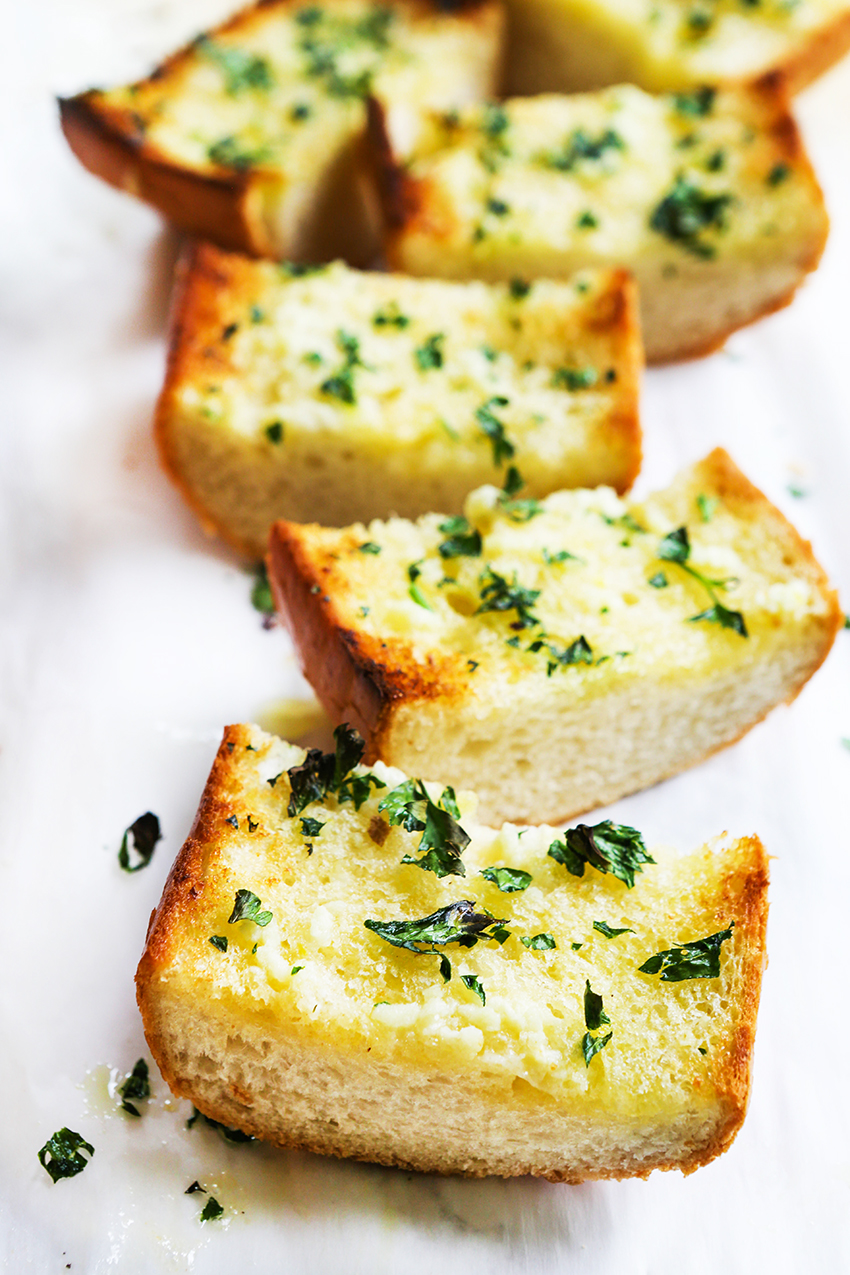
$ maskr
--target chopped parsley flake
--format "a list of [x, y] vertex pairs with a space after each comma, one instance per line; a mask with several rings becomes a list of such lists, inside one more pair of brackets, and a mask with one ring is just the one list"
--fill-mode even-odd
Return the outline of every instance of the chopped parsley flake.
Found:
[[529, 282], [521, 278], [512, 278], [509, 284], [509, 294], [512, 299], [517, 300], [525, 299], [529, 294], [533, 285]]
[[269, 441], [275, 444], [279, 444], [283, 440], [284, 430], [283, 422], [275, 421], [265, 427], [264, 432]]
[[205, 1203], [199, 1219], [203, 1222], [216, 1219], [222, 1216], [224, 1212], [223, 1208], [217, 1200], [212, 1195]]
[[706, 117], [711, 113], [716, 95], [716, 89], [705, 86], [691, 92], [674, 94], [673, 99], [674, 109], [680, 114], [687, 117], [700, 118]]
[[550, 950], [556, 949], [557, 945], [556, 941], [551, 933], [543, 932], [533, 936], [521, 936], [520, 941], [526, 948], [533, 951]]
[[396, 301], [391, 301], [388, 305], [374, 314], [372, 320], [373, 327], [392, 327], [401, 330], [409, 326], [410, 318], [400, 312]]
[[476, 419], [481, 429], [489, 439], [493, 450], [493, 464], [498, 467], [515, 455], [515, 446], [506, 436], [504, 424], [493, 414], [492, 407], [504, 407], [508, 405], [509, 400], [503, 396], [493, 396], [475, 410]]
[[654, 588], [659, 589], [668, 587], [668, 580], [666, 576], [663, 572], [658, 572], [648, 579], [648, 583]]
[[443, 333], [435, 333], [427, 338], [423, 344], [414, 350], [414, 357], [416, 364], [420, 371], [439, 369], [443, 366], [444, 356], [442, 348], [445, 337]]
[[234, 135], [226, 135], [207, 147], [207, 157], [212, 163], [221, 167], [230, 168], [238, 172], [244, 172], [265, 160], [267, 156], [267, 150], [263, 147], [253, 150], [246, 149]]
[[628, 927], [618, 928], [612, 927], [603, 921], [594, 921], [592, 928], [603, 935], [607, 939], [615, 938], [625, 933], [634, 933], [634, 930]]
[[659, 558], [675, 563], [705, 588], [713, 604], [710, 608], [690, 618], [690, 622], [706, 621], [716, 623], [722, 627], [731, 629], [743, 638], [748, 638], [748, 633], [743, 613], [729, 609], [722, 605], [718, 599], [715, 590], [727, 587], [737, 582], [732, 578], [726, 579], [712, 579], [695, 569], [688, 561], [691, 551], [687, 528], [683, 526], [666, 535], [659, 544], [658, 553]]
[[[162, 838], [158, 817], [151, 812], [146, 812], [134, 821], [124, 832], [118, 854], [119, 865], [124, 871], [135, 872], [145, 868], [150, 862], [157, 844]], [[136, 862], [131, 864], [130, 858], [131, 848], [133, 853], [138, 857]]]
[[312, 817], [302, 816], [300, 820], [302, 835], [311, 838], [318, 837], [326, 824]]
[[122, 1097], [121, 1109], [135, 1117], [140, 1117], [140, 1112], [133, 1102], [148, 1099], [151, 1094], [148, 1063], [141, 1057], [116, 1092]]
[[379, 544], [370, 541], [366, 541], [357, 546], [358, 551], [364, 554], [377, 555], [381, 553], [382, 548]]
[[769, 172], [766, 179], [768, 185], [772, 187], [780, 185], [790, 177], [792, 169], [786, 164], [781, 162], [774, 165]]
[[486, 996], [485, 991], [479, 979], [476, 975], [468, 974], [461, 974], [461, 982], [480, 999], [482, 1006], [486, 1005]]
[[274, 86], [275, 80], [269, 63], [263, 58], [236, 47], [228, 47], [218, 44], [207, 37], [202, 37], [196, 44], [196, 49], [220, 68], [225, 80], [225, 91], [230, 96], [236, 96], [245, 90], [254, 90], [267, 91]]
[[260, 561], [254, 569], [253, 580], [250, 597], [251, 604], [259, 613], [266, 617], [273, 617], [275, 613], [275, 606], [265, 562]]
[[525, 891], [532, 882], [532, 875], [523, 870], [506, 867], [488, 867], [480, 871], [480, 875], [493, 884], [501, 891], [507, 893]]
[[675, 982], [693, 979], [720, 977], [720, 955], [722, 944], [730, 938], [734, 927], [733, 921], [726, 930], [715, 933], [702, 939], [676, 945], [671, 949], [658, 952], [639, 967], [639, 971], [652, 975], [659, 974], [661, 981]]
[[704, 523], [710, 522], [720, 503], [718, 498], [708, 496], [703, 493], [699, 493], [696, 498], [696, 502], [700, 513], [701, 518]]
[[424, 609], [433, 612], [433, 608], [420, 590], [419, 586], [415, 584], [411, 584], [408, 589], [408, 594], [412, 601]]
[[517, 619], [513, 627], [520, 629], [536, 626], [539, 622], [538, 617], [533, 613], [532, 608], [540, 594], [540, 590], [527, 589], [518, 584], [515, 572], [511, 582], [496, 572], [488, 565], [478, 580], [482, 585], [480, 593], [481, 604], [475, 613], [516, 611]]
[[261, 910], [261, 902], [257, 895], [246, 889], [236, 890], [234, 906], [231, 914], [228, 919], [228, 924], [235, 924], [243, 920], [251, 921], [260, 927], [266, 927], [272, 919], [273, 913], [267, 910]]
[[437, 804], [431, 800], [421, 780], [409, 779], [388, 793], [381, 801], [378, 808], [380, 813], [385, 813], [390, 826], [403, 826], [407, 832], [421, 831], [423, 835], [416, 849], [421, 858], [405, 855], [401, 861], [435, 873], [438, 878], [450, 875], [465, 876], [465, 867], [460, 857], [471, 839], [458, 822], [460, 815], [454, 790], [446, 786]]
[[618, 133], [608, 128], [594, 139], [582, 129], [578, 128], [568, 137], [560, 150], [546, 153], [542, 158], [543, 165], [561, 172], [572, 172], [581, 162], [598, 161], [609, 151], [624, 151], [625, 145]]
[[526, 484], [519, 471], [515, 466], [511, 465], [507, 471], [504, 485], [499, 497], [499, 506], [503, 513], [512, 521], [521, 523], [530, 521], [534, 517], [543, 512], [543, 505], [534, 498], [515, 499], [516, 495]]
[[650, 228], [674, 242], [679, 243], [683, 249], [702, 259], [712, 259], [716, 254], [715, 247], [700, 237], [703, 232], [711, 229], [722, 230], [726, 225], [726, 211], [733, 200], [730, 194], [708, 195], [679, 173], [671, 191], [664, 197], [651, 214], [649, 222]]
[[440, 973], [447, 983], [451, 978], [451, 965], [446, 955], [438, 951], [439, 947], [454, 943], [466, 948], [474, 947], [480, 940], [498, 939], [497, 930], [505, 924], [504, 919], [498, 919], [485, 910], [477, 913], [475, 901], [461, 900], [450, 904], [420, 919], [408, 921], [389, 921], [365, 920], [364, 925], [386, 942], [418, 954], [434, 954], [440, 957]]
[[565, 831], [564, 839], [551, 842], [547, 855], [566, 867], [571, 874], [580, 877], [584, 875], [585, 864], [589, 864], [604, 874], [610, 873], [625, 883], [628, 888], [633, 888], [636, 873], [643, 870], [643, 865], [656, 862], [647, 852], [642, 835], [636, 829], [607, 820], [593, 826], [582, 824]]
[[209, 939], [210, 944], [222, 952], [226, 952], [228, 948], [228, 940], [226, 936], [213, 935]]
[[89, 1162], [81, 1153], [85, 1150], [90, 1158], [94, 1153], [94, 1147], [79, 1134], [65, 1127], [53, 1134], [37, 1154], [38, 1160], [51, 1177], [54, 1183], [61, 1179], [75, 1176], [83, 1171]]
[[[356, 811], [367, 800], [372, 787], [381, 788], [387, 786], [371, 772], [361, 776], [353, 776], [349, 774], [359, 763], [365, 749], [364, 741], [355, 729], [344, 722], [333, 731], [337, 749], [334, 754], [325, 754], [318, 748], [309, 749], [303, 763], [286, 771], [291, 791], [287, 812], [290, 818], [300, 814], [312, 801], [321, 802], [331, 792], [335, 793], [340, 803], [352, 801]], [[268, 781], [272, 786], [280, 776]]]
[[438, 546], [438, 551], [441, 557], [445, 559], [463, 556], [479, 556], [482, 551], [482, 540], [480, 532], [472, 527], [468, 520], [462, 516], [454, 516], [439, 524], [439, 530], [447, 537]]
[[355, 405], [356, 397], [353, 376], [355, 369], [366, 367], [360, 357], [358, 338], [340, 329], [336, 335], [337, 344], [344, 356], [344, 361], [340, 369], [321, 384], [320, 391], [329, 397], [333, 397], [348, 405]]

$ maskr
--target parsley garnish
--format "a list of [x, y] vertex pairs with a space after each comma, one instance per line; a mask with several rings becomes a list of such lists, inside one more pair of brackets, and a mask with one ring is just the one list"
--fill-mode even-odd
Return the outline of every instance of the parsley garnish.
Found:
[[200, 1216], [200, 1220], [203, 1222], [216, 1219], [223, 1215], [224, 1209], [214, 1197], [210, 1196], [206, 1202]]
[[[357, 731], [345, 722], [334, 730], [336, 749], [335, 754], [325, 754], [318, 748], [309, 749], [303, 763], [286, 771], [291, 791], [287, 812], [290, 818], [297, 816], [312, 802], [321, 802], [331, 792], [335, 792], [340, 803], [353, 802], [356, 811], [367, 800], [372, 786], [382, 788], [387, 786], [372, 773], [356, 777], [349, 774], [359, 763], [365, 749], [364, 741]], [[268, 781], [273, 787], [280, 774]]]
[[377, 555], [381, 553], [382, 548], [379, 544], [370, 541], [366, 541], [357, 546], [358, 551], [364, 554]]
[[699, 493], [696, 498], [696, 502], [703, 522], [706, 523], [710, 522], [716, 510], [720, 503], [719, 499], [705, 495], [704, 493]]
[[135, 1117], [139, 1117], [141, 1113], [131, 1100], [139, 1101], [149, 1098], [151, 1094], [149, 1079], [149, 1069], [145, 1060], [140, 1058], [117, 1091], [122, 1098], [121, 1109]]
[[730, 938], [735, 924], [733, 921], [727, 929], [701, 939], [682, 944], [676, 944], [674, 948], [658, 952], [639, 967], [639, 971], [652, 975], [659, 974], [661, 981], [681, 981], [693, 979], [720, 977], [720, 953], [722, 944]]
[[565, 388], [571, 391], [577, 391], [594, 386], [600, 378], [595, 368], [588, 367], [584, 368], [574, 368], [560, 367], [554, 372], [551, 383], [554, 388]]
[[527, 949], [535, 951], [556, 949], [557, 945], [552, 933], [543, 932], [533, 936], [521, 936], [520, 941]]
[[284, 428], [283, 423], [279, 421], [274, 421], [265, 427], [264, 431], [267, 438], [274, 444], [278, 444], [283, 440]]
[[673, 94], [673, 102], [674, 108], [679, 114], [689, 117], [699, 118], [708, 116], [712, 110], [717, 90], [711, 87], [705, 86], [688, 93]]
[[254, 1136], [246, 1133], [239, 1129], [226, 1126], [213, 1118], [209, 1117], [193, 1106], [193, 1114], [187, 1121], [186, 1125], [187, 1129], [193, 1128], [199, 1118], [208, 1126], [218, 1132], [226, 1142], [233, 1144], [243, 1144], [255, 1141]]
[[356, 404], [356, 396], [353, 378], [354, 369], [366, 367], [360, 357], [358, 339], [341, 329], [336, 332], [337, 344], [344, 356], [344, 361], [340, 369], [321, 384], [320, 391], [330, 397], [334, 397], [349, 405]]
[[742, 612], [729, 610], [720, 603], [714, 591], [718, 588], [725, 588], [734, 583], [734, 579], [710, 579], [689, 564], [690, 546], [687, 528], [683, 526], [666, 535], [659, 544], [658, 555], [663, 560], [674, 562], [695, 579], [706, 589], [713, 604], [712, 607], [690, 618], [690, 622], [709, 621], [731, 629], [744, 638], [748, 638], [748, 633]]
[[626, 933], [634, 933], [634, 930], [628, 927], [618, 928], [612, 927], [603, 921], [594, 921], [592, 928], [608, 939], [614, 938]]
[[648, 579], [648, 584], [657, 589], [668, 587], [668, 580], [664, 572], [658, 572]]
[[604, 1011], [602, 996], [592, 991], [589, 980], [586, 980], [586, 987], [584, 995], [584, 1006], [585, 1024], [588, 1030], [582, 1038], [581, 1047], [585, 1062], [587, 1067], [594, 1056], [606, 1046], [612, 1038], [613, 1032], [609, 1032], [605, 1036], [591, 1035], [605, 1025], [610, 1025], [610, 1020]]
[[376, 312], [371, 320], [374, 327], [394, 327], [400, 330], [405, 328], [410, 324], [410, 319], [400, 312], [396, 301], [391, 301], [384, 309]]
[[563, 864], [572, 875], [583, 876], [586, 862], [602, 873], [610, 873], [625, 883], [628, 888], [634, 887], [636, 873], [642, 871], [644, 864], [655, 862], [646, 850], [642, 835], [636, 829], [607, 820], [593, 826], [579, 824], [575, 828], [566, 830], [563, 841], [554, 840], [546, 853], [557, 862]]
[[517, 583], [516, 572], [510, 582], [487, 565], [479, 580], [482, 585], [480, 594], [481, 604], [475, 613], [517, 611], [517, 621], [511, 626], [521, 629], [536, 626], [540, 621], [531, 609], [542, 591], [524, 588]]
[[226, 952], [228, 948], [228, 940], [226, 936], [213, 935], [209, 939], [210, 944], [222, 952]]
[[236, 136], [228, 135], [211, 144], [207, 148], [208, 159], [213, 163], [221, 167], [230, 168], [238, 172], [244, 172], [263, 161], [267, 156], [267, 150], [263, 147], [252, 151], [245, 148]]
[[572, 172], [581, 161], [596, 161], [602, 158], [607, 151], [614, 150], [623, 151], [625, 147], [623, 140], [614, 130], [608, 129], [598, 135], [595, 139], [589, 136], [583, 129], [578, 128], [568, 137], [560, 151], [546, 153], [541, 160], [546, 166], [561, 172]]
[[319, 836], [325, 824], [314, 818], [304, 816], [300, 819], [302, 835], [305, 837], [315, 837]]
[[263, 58], [238, 48], [223, 46], [215, 43], [207, 37], [202, 37], [196, 44], [196, 48], [211, 61], [217, 64], [225, 79], [225, 90], [228, 95], [235, 96], [246, 89], [269, 90], [274, 86], [274, 78], [269, 63]]
[[702, 232], [711, 228], [724, 229], [726, 224], [725, 212], [732, 201], [730, 194], [708, 195], [679, 174], [672, 189], [657, 206], [651, 214], [649, 222], [650, 228], [671, 240], [680, 243], [683, 249], [702, 259], [712, 259], [716, 253], [716, 248], [699, 237]]
[[444, 359], [442, 344], [445, 339], [444, 333], [437, 333], [428, 337], [422, 346], [417, 347], [414, 351], [414, 359], [420, 371], [425, 371], [442, 368]]
[[780, 162], [772, 167], [767, 176], [766, 181], [769, 186], [774, 187], [786, 181], [791, 174], [791, 169], [787, 164]]
[[592, 665], [594, 661], [592, 648], [582, 634], [566, 647], [560, 648], [552, 644], [544, 635], [529, 644], [527, 650], [535, 654], [545, 648], [548, 652], [550, 657], [547, 663], [547, 676], [551, 676], [559, 666], [563, 667], [580, 664]]
[[403, 826], [407, 832], [422, 831], [423, 835], [417, 847], [420, 859], [406, 854], [401, 861], [435, 873], [438, 878], [448, 875], [466, 876], [461, 856], [471, 839], [457, 822], [460, 814], [453, 789], [446, 786], [437, 804], [432, 802], [421, 780], [409, 779], [388, 793], [379, 804], [379, 812], [386, 813], [388, 823], [392, 826]]
[[533, 284], [521, 278], [512, 278], [509, 284], [509, 294], [512, 299], [517, 300], [521, 300], [527, 297], [530, 292]]
[[598, 218], [591, 210], [585, 210], [579, 216], [576, 221], [576, 227], [579, 229], [593, 229], [598, 228], [599, 224]]
[[545, 546], [542, 551], [542, 556], [545, 563], [550, 566], [557, 565], [569, 560], [583, 562], [582, 559], [565, 550], [556, 551], [555, 553], [550, 552]]
[[448, 558], [463, 556], [480, 556], [482, 549], [482, 540], [480, 532], [473, 528], [465, 516], [454, 516], [439, 524], [439, 529], [447, 538], [439, 544], [438, 551], [441, 557]]
[[506, 407], [510, 401], [503, 396], [493, 396], [475, 410], [475, 417], [480, 427], [490, 441], [493, 451], [493, 462], [497, 467], [502, 465], [505, 460], [509, 460], [515, 455], [515, 445], [506, 437], [504, 424], [496, 417], [491, 409], [495, 407]]
[[415, 584], [411, 584], [408, 589], [408, 594], [412, 601], [424, 609], [433, 611], [433, 608], [423, 594], [419, 586]]
[[257, 895], [246, 889], [236, 890], [234, 906], [231, 914], [228, 919], [228, 924], [234, 924], [245, 919], [251, 921], [260, 927], [266, 927], [272, 919], [273, 913], [267, 910], [261, 910], [261, 902]]
[[275, 613], [275, 606], [265, 563], [260, 561], [254, 569], [254, 578], [251, 590], [250, 598], [252, 606], [261, 614], [266, 617], [272, 617]]
[[528, 522], [534, 517], [543, 512], [543, 505], [534, 498], [515, 499], [516, 495], [526, 484], [519, 471], [515, 466], [511, 465], [507, 471], [504, 485], [499, 497], [499, 506], [508, 518], [515, 522]]
[[199, 1182], [195, 1179], [185, 1191], [184, 1194], [188, 1195], [199, 1192], [207, 1193], [206, 1189], [201, 1186]]
[[505, 922], [486, 911], [476, 912], [474, 901], [461, 900], [450, 904], [421, 919], [406, 921], [379, 921], [367, 919], [363, 924], [386, 942], [418, 954], [434, 954], [440, 957], [440, 973], [446, 983], [451, 977], [451, 965], [446, 954], [438, 952], [437, 948], [454, 942], [465, 948], [473, 947], [479, 940], [498, 939], [497, 931]]
[[531, 884], [532, 875], [526, 871], [507, 867], [488, 867], [480, 871], [480, 875], [490, 882], [496, 885], [500, 891], [507, 893], [524, 891]]
[[[151, 812], [146, 812], [132, 823], [124, 832], [118, 854], [119, 865], [124, 871], [135, 872], [147, 866], [150, 862], [157, 844], [162, 838], [158, 817]], [[138, 857], [138, 861], [131, 865], [130, 858], [130, 844], [132, 840], [132, 850]]]
[[89, 1161], [81, 1153], [84, 1149], [90, 1157], [94, 1154], [94, 1147], [79, 1134], [64, 1126], [53, 1135], [37, 1153], [39, 1161], [51, 1177], [54, 1183], [61, 1179], [75, 1176], [84, 1170]]
[[486, 996], [485, 991], [477, 975], [467, 974], [460, 975], [462, 983], [480, 999], [482, 1006], [486, 1005]]

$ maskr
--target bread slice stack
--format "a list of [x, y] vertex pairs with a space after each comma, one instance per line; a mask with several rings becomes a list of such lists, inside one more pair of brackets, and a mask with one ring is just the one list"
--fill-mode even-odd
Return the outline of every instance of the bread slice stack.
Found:
[[278, 518], [338, 525], [396, 514], [414, 518], [434, 508], [460, 515], [467, 492], [488, 481], [502, 485], [511, 466], [519, 467], [531, 496], [543, 496], [560, 487], [611, 485], [621, 492], [629, 487], [639, 467], [638, 381], [642, 360], [634, 287], [623, 271], [587, 270], [570, 282], [454, 283], [354, 271], [341, 263], [310, 270], [255, 261], [204, 245], [187, 253], [174, 312], [168, 373], [157, 411], [157, 433], [164, 464], [206, 524], [254, 559], [264, 556], [270, 526]]
[[766, 0], [762, 3], [739, 0], [724, 5], [711, 0], [653, 0], [651, 7], [627, 6], [612, 0], [508, 0], [509, 22], [507, 81], [509, 93], [572, 92], [629, 82], [651, 91], [687, 90], [704, 85], [749, 82], [769, 74], [779, 76], [790, 91], [796, 93], [838, 60], [850, 47], [850, 4], [845, 0]]
[[332, 720], [352, 722], [367, 740], [368, 757], [478, 792], [483, 821], [550, 822], [601, 806], [690, 767], [742, 735], [776, 705], [793, 698], [824, 659], [844, 617], [810, 546], [719, 449], [643, 503], [625, 503], [608, 489], [557, 493], [538, 503], [488, 487], [471, 494], [463, 520], [430, 515], [415, 522], [393, 520], [339, 530], [280, 522], [270, 541], [270, 572], [277, 605], [289, 625], [307, 677]]
[[154, 205], [178, 227], [228, 247], [268, 256], [321, 261], [341, 254], [361, 265], [369, 262], [378, 248], [371, 196], [361, 188], [361, 145], [367, 93], [374, 93], [385, 105], [404, 146], [414, 141], [422, 109], [442, 110], [491, 95], [497, 88], [504, 13], [496, 0], [477, 0], [447, 7], [430, 0], [324, 0], [320, 6], [300, 0], [262, 0], [175, 54], [143, 81], [106, 91], [93, 90], [60, 102], [64, 133], [80, 161], [98, 176]]
[[788, 303], [807, 273], [816, 267], [826, 239], [827, 221], [822, 196], [781, 88], [771, 83], [751, 88], [711, 89], [655, 97], [626, 84], [593, 94], [517, 98], [432, 117], [410, 157], [396, 148], [391, 124], [378, 103], [372, 104], [371, 131], [387, 221], [387, 254], [392, 267], [416, 275], [457, 279], [562, 278], [583, 267], [617, 265], [631, 269], [638, 283], [647, 361], [658, 362], [701, 355], [719, 346], [733, 330]]
[[472, 1176], [534, 1174], [561, 1181], [648, 1175], [655, 1168], [691, 1171], [728, 1147], [745, 1115], [764, 947], [767, 865], [759, 840], [724, 837], [688, 855], [646, 847], [639, 831], [610, 824], [581, 829], [488, 829], [474, 822], [474, 797], [424, 784], [378, 762], [369, 772], [358, 763], [362, 745], [347, 727], [338, 731], [336, 754], [305, 753], [248, 725], [225, 732], [191, 835], [180, 853], [152, 922], [136, 979], [148, 1045], [170, 1087], [211, 1118], [276, 1144], [414, 1169]]

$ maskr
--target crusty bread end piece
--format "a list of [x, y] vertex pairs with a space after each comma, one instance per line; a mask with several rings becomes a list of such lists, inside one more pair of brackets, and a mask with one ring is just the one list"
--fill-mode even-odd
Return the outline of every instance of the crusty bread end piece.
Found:
[[429, 0], [326, 0], [320, 7], [302, 0], [260, 0], [171, 56], [147, 78], [127, 87], [89, 91], [59, 102], [63, 132], [77, 157], [93, 174], [157, 207], [177, 227], [226, 247], [264, 256], [314, 261], [340, 256], [367, 265], [379, 250], [374, 195], [364, 183], [362, 141], [367, 90], [380, 96], [403, 138], [414, 138], [421, 109], [443, 109], [494, 93], [499, 77], [504, 14], [498, 0], [464, 0], [449, 11]]
[[[207, 527], [216, 530], [241, 552], [262, 558], [272, 523], [279, 518], [340, 526], [395, 514], [413, 518], [434, 508], [460, 515], [467, 492], [487, 481], [503, 482], [509, 463], [523, 474], [526, 496], [541, 496], [562, 487], [608, 484], [622, 492], [630, 486], [640, 465], [639, 382], [642, 360], [634, 284], [621, 270], [587, 271], [572, 281], [504, 286], [419, 280], [352, 270], [340, 263], [306, 273], [199, 245], [187, 253], [179, 269], [166, 380], [157, 409], [156, 432], [164, 465]], [[504, 427], [502, 442], [484, 430]]]
[[721, 346], [731, 332], [789, 303], [808, 272], [816, 268], [826, 240], [828, 221], [819, 187], [778, 77], [768, 77], [756, 86], [654, 97], [625, 84], [593, 94], [517, 98], [434, 117], [410, 157], [396, 152], [391, 121], [377, 102], [370, 110], [371, 154], [383, 200], [387, 257], [394, 268], [416, 275], [447, 278], [564, 277], [583, 267], [616, 264], [628, 268], [638, 281], [644, 344], [649, 363], [701, 356]]
[[[843, 619], [837, 598], [807, 544], [720, 448], [641, 504], [626, 504], [606, 490], [555, 493], [531, 517], [487, 487], [467, 498], [467, 553], [456, 556], [440, 515], [336, 530], [281, 522], [274, 527], [270, 543], [270, 575], [278, 607], [292, 632], [307, 677], [332, 720], [352, 722], [366, 738], [371, 757], [477, 791], [484, 821], [552, 822], [603, 805], [678, 773], [739, 738], [779, 703], [791, 701], [825, 658]], [[364, 541], [379, 550], [363, 554]]]
[[[547, 854], [557, 828], [487, 830], [474, 821], [474, 797], [460, 794], [458, 816], [470, 841], [463, 851], [464, 879], [421, 871], [416, 859], [423, 833], [389, 825], [378, 804], [407, 777], [378, 763], [372, 772], [382, 785], [356, 810], [333, 791], [304, 807], [303, 816], [287, 817], [290, 770], [310, 761], [302, 751], [246, 725], [228, 727], [190, 836], [178, 857], [151, 925], [137, 977], [138, 998], [151, 1051], [171, 1089], [217, 1121], [276, 1144], [418, 1170], [472, 1176], [533, 1174], [560, 1181], [647, 1176], [654, 1169], [696, 1170], [728, 1147], [745, 1117], [764, 951], [768, 861], [758, 838], [721, 838], [689, 855], [653, 848], [630, 890], [622, 879], [588, 866], [580, 878]], [[473, 946], [439, 940], [430, 952], [393, 945], [363, 923], [471, 916], [455, 933], [480, 936]], [[673, 982], [638, 968], [658, 953], [710, 938], [720, 947], [717, 972]], [[254, 896], [244, 920], [234, 919], [240, 890]], [[424, 791], [439, 812], [439, 788]]]

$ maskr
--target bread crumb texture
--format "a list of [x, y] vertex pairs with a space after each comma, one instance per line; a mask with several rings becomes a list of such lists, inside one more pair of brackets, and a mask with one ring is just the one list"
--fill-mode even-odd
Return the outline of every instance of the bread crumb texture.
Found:
[[[423, 833], [389, 826], [379, 804], [406, 776], [377, 762], [369, 771], [380, 783], [359, 807], [330, 793], [289, 819], [290, 771], [304, 762], [303, 751], [245, 725], [228, 728], [192, 834], [179, 856], [151, 927], [137, 977], [148, 1042], [170, 1086], [213, 1117], [278, 1143], [405, 1166], [478, 1175], [534, 1172], [568, 1180], [649, 1173], [655, 1167], [691, 1170], [726, 1148], [744, 1117], [764, 947], [767, 872], [765, 852], [756, 838], [721, 838], [689, 855], [653, 848], [633, 887], [590, 866], [577, 878], [546, 853], [561, 831], [548, 827], [487, 829], [474, 822], [475, 797], [459, 795], [459, 819], [471, 839], [462, 856], [463, 879], [422, 870], [414, 860]], [[363, 923], [418, 919], [466, 899], [510, 934], [420, 953], [393, 946]], [[717, 976], [668, 983], [637, 968], [656, 953], [727, 930]], [[586, 1063], [582, 1043], [590, 1025], [585, 998], [587, 984], [602, 999], [611, 1039]], [[506, 893], [481, 873], [495, 866], [529, 874], [527, 888]], [[232, 919], [236, 892], [256, 894], [264, 923]], [[608, 939], [593, 923], [628, 931]], [[449, 982], [440, 975], [441, 953], [451, 962]], [[527, 947], [520, 939], [543, 935], [552, 941]], [[226, 936], [226, 952], [210, 942], [211, 936]]]
[[[647, 358], [656, 361], [699, 353], [718, 344], [732, 329], [787, 301], [804, 274], [817, 264], [828, 230], [822, 196], [783, 95], [776, 86], [718, 91], [709, 88], [654, 97], [632, 86], [622, 85], [592, 94], [519, 98], [432, 117], [408, 164], [400, 163], [385, 191], [391, 263], [411, 273], [456, 278], [565, 277], [581, 267], [620, 264], [632, 270], [639, 284]], [[392, 127], [388, 125], [381, 144], [393, 151]]]
[[159, 405], [157, 429], [166, 464], [205, 516], [239, 547], [262, 555], [271, 523], [279, 517], [337, 525], [397, 512], [413, 517], [435, 508], [459, 515], [465, 494], [485, 481], [503, 482], [509, 465], [519, 466], [529, 495], [543, 495], [562, 486], [629, 486], [641, 461], [637, 398], [641, 355], [633, 287], [620, 270], [588, 270], [569, 282], [453, 283], [354, 271], [339, 262], [321, 269], [272, 265], [202, 246], [185, 262], [167, 382]]
[[[487, 486], [469, 495], [462, 525], [435, 515], [340, 530], [277, 524], [270, 559], [279, 604], [287, 616], [308, 675], [334, 718], [352, 720], [370, 740], [371, 754], [413, 771], [474, 788], [481, 798], [483, 819], [554, 820], [600, 805], [675, 773], [735, 739], [780, 701], [792, 698], [824, 658], [842, 621], [838, 602], [809, 547], [721, 449], [680, 475], [671, 487], [636, 505], [607, 490], [560, 492], [534, 503]], [[329, 633], [360, 680], [354, 682], [327, 658]], [[357, 686], [371, 685], [378, 707], [366, 708]]]

